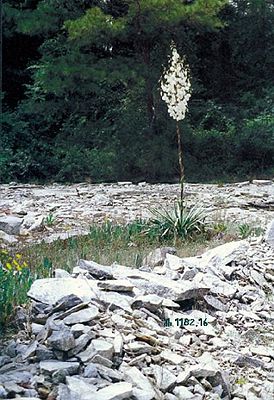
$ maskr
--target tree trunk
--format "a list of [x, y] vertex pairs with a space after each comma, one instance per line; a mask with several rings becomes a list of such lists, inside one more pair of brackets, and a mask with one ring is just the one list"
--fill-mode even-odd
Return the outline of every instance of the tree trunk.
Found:
[[182, 143], [180, 129], [179, 125], [179, 121], [176, 121], [176, 131], [177, 135], [178, 153], [178, 157], [180, 176], [180, 197], [181, 207], [183, 206], [184, 190], [184, 169], [183, 158]]

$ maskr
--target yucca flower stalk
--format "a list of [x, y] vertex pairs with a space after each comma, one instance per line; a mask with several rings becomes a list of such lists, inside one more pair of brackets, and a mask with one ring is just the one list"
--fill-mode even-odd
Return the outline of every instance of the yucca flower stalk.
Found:
[[183, 210], [184, 186], [184, 181], [185, 177], [184, 172], [183, 151], [180, 128], [179, 121], [184, 120], [187, 110], [187, 105], [191, 95], [191, 85], [189, 77], [189, 68], [184, 58], [182, 58], [178, 53], [175, 44], [171, 43], [171, 54], [168, 65], [164, 72], [160, 81], [161, 87], [161, 96], [168, 106], [168, 113], [176, 122], [176, 130], [178, 150], [178, 156], [180, 175], [180, 189], [181, 187], [180, 196], [181, 207]]

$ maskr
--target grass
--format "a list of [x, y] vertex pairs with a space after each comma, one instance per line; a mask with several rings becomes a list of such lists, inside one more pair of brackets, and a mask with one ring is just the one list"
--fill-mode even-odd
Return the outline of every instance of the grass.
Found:
[[[126, 225], [120, 225], [108, 222], [101, 225], [91, 225], [89, 234], [85, 236], [73, 237], [66, 240], [58, 240], [50, 244], [44, 242], [24, 248], [22, 251], [28, 262], [31, 270], [36, 270], [37, 266], [43, 265], [45, 259], [50, 260], [53, 269], [60, 268], [71, 271], [77, 264], [80, 259], [88, 259], [104, 265], [110, 265], [115, 262], [123, 265], [139, 268], [142, 264], [143, 258], [152, 250], [160, 246], [174, 246], [174, 241], [173, 237], [165, 238], [161, 237], [154, 229], [149, 229], [150, 225], [141, 221], [136, 221]], [[221, 243], [225, 242], [225, 237], [220, 240], [211, 229], [207, 234], [196, 235], [195, 240], [188, 238], [176, 238], [176, 247], [178, 255], [182, 257], [194, 256], [209, 248], [216, 246]]]
[[244, 223], [238, 226], [239, 236], [241, 239], [245, 239], [250, 236], [258, 236], [262, 235], [263, 231], [263, 230], [261, 227], [257, 226], [252, 226], [246, 223]]
[[[110, 265], [115, 262], [126, 266], [137, 267], [141, 267], [143, 258], [152, 250], [160, 246], [173, 246], [173, 240], [160, 240], [156, 238], [149, 237], [143, 233], [130, 233], [131, 229], [135, 227], [131, 225], [126, 227], [118, 226], [108, 226], [104, 225], [100, 227], [96, 226], [92, 227], [89, 235], [85, 236], [73, 237], [66, 240], [58, 240], [50, 244], [44, 242], [21, 249], [28, 262], [31, 270], [35, 271], [38, 266], [43, 265], [45, 259], [50, 260], [53, 269], [58, 268], [62, 268], [68, 271], [72, 271], [80, 259], [86, 259], [94, 261], [104, 265]], [[208, 241], [201, 237], [194, 242], [178, 241], [176, 246], [181, 255], [187, 256], [194, 255], [197, 249], [206, 247]]]

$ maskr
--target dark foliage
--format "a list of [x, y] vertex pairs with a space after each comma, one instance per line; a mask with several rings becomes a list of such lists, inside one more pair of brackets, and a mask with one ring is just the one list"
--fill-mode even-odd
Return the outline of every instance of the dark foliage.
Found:
[[175, 124], [168, 115], [159, 93], [159, 81], [169, 50], [170, 41], [175, 40], [179, 52], [186, 55], [190, 65], [193, 92], [186, 120], [182, 122], [183, 142], [187, 181], [214, 181], [267, 176], [273, 173], [274, 141], [274, 8], [268, 0], [237, 0], [228, 4], [222, 0], [210, 0], [206, 9], [202, 0], [186, 2], [175, 0], [155, 0], [117, 0], [113, 1], [89, 0], [6, 0], [3, 4], [3, 92], [2, 134], [0, 138], [0, 182], [19, 181], [56, 181], [69, 182], [89, 180], [93, 182], [121, 180], [176, 181], [178, 174], [176, 147]]

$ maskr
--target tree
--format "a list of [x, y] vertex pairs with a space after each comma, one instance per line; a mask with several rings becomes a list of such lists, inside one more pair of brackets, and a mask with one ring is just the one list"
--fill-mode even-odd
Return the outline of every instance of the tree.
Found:
[[187, 4], [179, 0], [125, 0], [120, 2], [124, 7], [120, 15], [113, 17], [113, 8], [110, 1], [105, 1], [106, 5], [103, 9], [99, 7], [92, 7], [81, 17], [75, 20], [68, 21], [64, 24], [68, 30], [70, 39], [76, 44], [87, 49], [94, 46], [98, 49], [103, 47], [105, 51], [105, 56], [112, 59], [119, 54], [121, 61], [129, 70], [135, 72], [139, 80], [143, 81], [146, 94], [146, 114], [149, 130], [152, 135], [157, 133], [156, 125], [157, 113], [156, 97], [159, 72], [163, 61], [166, 56], [166, 50], [173, 39], [181, 43], [186, 37], [183, 32], [185, 27], [193, 28], [197, 30], [202, 26], [210, 29], [222, 26], [218, 14], [227, 0], [207, 0], [205, 8], [204, 0], [197, 0], [191, 4]]
[[181, 189], [180, 196], [181, 206], [183, 206], [184, 186], [184, 180], [185, 176], [184, 171], [183, 152], [181, 135], [179, 121], [183, 120], [185, 117], [187, 109], [187, 105], [191, 95], [190, 92], [191, 86], [189, 76], [189, 69], [184, 59], [179, 56], [175, 44], [172, 42], [171, 48], [172, 54], [169, 61], [169, 66], [164, 73], [161, 82], [161, 91], [162, 99], [167, 103], [169, 115], [176, 120], [176, 128], [178, 151], [178, 155], [180, 174], [180, 183]]

